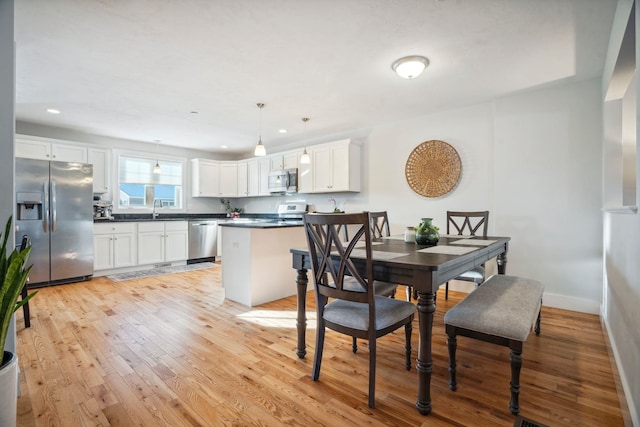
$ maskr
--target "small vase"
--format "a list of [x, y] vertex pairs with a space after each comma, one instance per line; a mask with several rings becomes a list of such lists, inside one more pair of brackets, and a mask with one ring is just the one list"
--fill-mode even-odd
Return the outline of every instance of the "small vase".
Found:
[[417, 244], [422, 245], [436, 245], [439, 239], [439, 234], [437, 229], [432, 223], [432, 218], [422, 218], [422, 222], [418, 226], [416, 230], [415, 236], [415, 240]]

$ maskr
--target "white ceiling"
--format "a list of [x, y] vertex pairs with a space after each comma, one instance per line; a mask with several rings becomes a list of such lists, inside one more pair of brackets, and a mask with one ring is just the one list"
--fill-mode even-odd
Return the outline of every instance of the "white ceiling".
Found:
[[[437, 111], [483, 102], [517, 91], [568, 80], [580, 80], [600, 76], [617, 0], [128, 0], [16, 0], [16, 120], [73, 129], [91, 134], [178, 146], [211, 151], [248, 152], [256, 145], [259, 131], [259, 101], [266, 104], [262, 114], [262, 137], [268, 152], [309, 139], [338, 135]], [[425, 55], [431, 62], [425, 73], [412, 81], [399, 78], [390, 68], [392, 61], [407, 55]], [[60, 109], [60, 115], [47, 114], [46, 108]], [[311, 117], [305, 132], [301, 117]], [[279, 128], [288, 128], [288, 134], [279, 134]]]

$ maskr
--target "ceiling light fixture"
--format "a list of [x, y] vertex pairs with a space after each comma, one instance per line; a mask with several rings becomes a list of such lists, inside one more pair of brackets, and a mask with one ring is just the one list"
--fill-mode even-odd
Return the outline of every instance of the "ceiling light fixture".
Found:
[[50, 108], [46, 109], [46, 111], [47, 112], [51, 114], [59, 114], [61, 113], [60, 110], [58, 110], [53, 108]]
[[257, 105], [260, 110], [260, 114], [259, 135], [259, 141], [255, 148], [254, 153], [255, 156], [266, 156], [266, 151], [265, 147], [262, 142], [261, 137], [262, 115], [262, 108], [263, 108], [265, 104], [263, 103], [258, 103]]
[[394, 62], [390, 67], [400, 76], [407, 79], [412, 79], [420, 75], [425, 69], [429, 65], [429, 61], [426, 57], [414, 55], [415, 56], [407, 56], [399, 59]]
[[[159, 174], [161, 173], [161, 169], [158, 160], [156, 160], [156, 163], [153, 169], [153, 173], [155, 174]], [[156, 157], [158, 153], [159, 140], [155, 140], [156, 146]]]
[[[303, 164], [310, 164], [311, 160], [309, 154], [308, 155], [306, 148], [306, 144], [304, 150], [304, 151], [300, 158], [300, 163]], [[307, 122], [311, 119], [305, 117], [301, 119], [303, 120], [304, 126], [305, 140], [307, 137]]]

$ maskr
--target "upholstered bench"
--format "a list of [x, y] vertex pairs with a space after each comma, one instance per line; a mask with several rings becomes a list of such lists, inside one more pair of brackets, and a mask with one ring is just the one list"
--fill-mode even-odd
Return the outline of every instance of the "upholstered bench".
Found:
[[456, 336], [460, 335], [505, 346], [510, 347], [511, 377], [510, 389], [511, 393], [510, 410], [514, 415], [520, 411], [518, 401], [520, 386], [519, 379], [522, 362], [522, 347], [530, 332], [534, 323], [536, 335], [540, 334], [540, 311], [544, 287], [539, 281], [509, 275], [493, 275], [445, 314], [444, 321], [446, 329], [449, 354], [450, 390], [456, 390]]

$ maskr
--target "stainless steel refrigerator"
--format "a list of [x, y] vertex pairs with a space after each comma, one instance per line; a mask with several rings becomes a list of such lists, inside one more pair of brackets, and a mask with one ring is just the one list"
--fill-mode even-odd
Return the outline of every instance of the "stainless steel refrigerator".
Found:
[[26, 234], [32, 245], [29, 263], [33, 265], [29, 278], [29, 288], [55, 284], [86, 280], [93, 276], [93, 175], [92, 164], [73, 163], [16, 158], [16, 242], [20, 242]]

